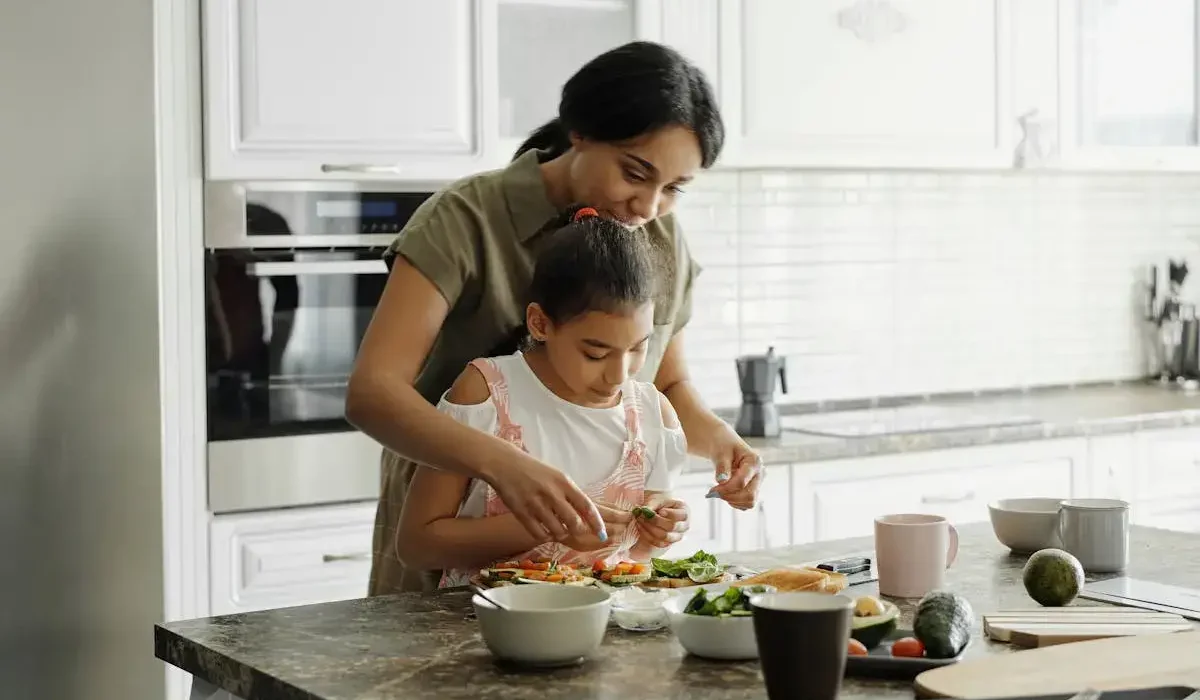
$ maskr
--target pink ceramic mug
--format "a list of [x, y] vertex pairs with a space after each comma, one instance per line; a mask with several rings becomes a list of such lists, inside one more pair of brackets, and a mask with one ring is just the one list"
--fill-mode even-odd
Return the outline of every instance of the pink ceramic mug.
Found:
[[925, 514], [891, 514], [878, 517], [874, 520], [876, 567], [880, 594], [889, 596], [907, 598], [918, 598], [933, 590], [943, 587], [945, 582], [945, 571], [954, 563], [958, 548], [958, 535], [956, 530], [944, 517]]

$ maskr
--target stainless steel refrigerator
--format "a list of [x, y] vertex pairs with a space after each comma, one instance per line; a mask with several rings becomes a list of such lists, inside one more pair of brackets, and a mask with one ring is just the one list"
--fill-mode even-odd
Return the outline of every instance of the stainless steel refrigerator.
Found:
[[156, 184], [155, 2], [148, 0], [41, 0], [0, 3], [0, 696], [7, 700], [42, 699], [140, 700], [164, 697], [164, 666], [153, 657], [152, 625], [164, 617], [158, 246]]

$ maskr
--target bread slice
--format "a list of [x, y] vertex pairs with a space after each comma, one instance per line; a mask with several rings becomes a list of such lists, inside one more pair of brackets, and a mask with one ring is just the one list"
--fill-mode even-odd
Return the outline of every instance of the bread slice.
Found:
[[[686, 577], [652, 577], [641, 585], [648, 587], [669, 588], [678, 588], [702, 585]], [[732, 581], [735, 577], [727, 572], [723, 572], [722, 574], [713, 580], [704, 582], [706, 584], [720, 583]]]
[[772, 569], [736, 582], [732, 585], [739, 587], [749, 585], [769, 585], [782, 592], [801, 591], [808, 591], [834, 594], [846, 588], [848, 581], [844, 574], [817, 569], [813, 567], [781, 567]]

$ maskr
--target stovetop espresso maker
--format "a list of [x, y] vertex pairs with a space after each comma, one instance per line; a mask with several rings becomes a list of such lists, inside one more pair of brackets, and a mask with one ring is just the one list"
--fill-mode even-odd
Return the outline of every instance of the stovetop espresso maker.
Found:
[[774, 400], [777, 378], [782, 392], [787, 393], [785, 358], [776, 354], [772, 345], [765, 355], [744, 355], [737, 358], [736, 363], [742, 399], [734, 426], [737, 433], [745, 437], [773, 437], [780, 434], [781, 426], [778, 407]]

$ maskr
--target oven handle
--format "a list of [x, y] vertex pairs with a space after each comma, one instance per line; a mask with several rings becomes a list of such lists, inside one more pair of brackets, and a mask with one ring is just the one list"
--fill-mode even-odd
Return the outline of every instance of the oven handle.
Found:
[[324, 262], [288, 261], [255, 262], [247, 265], [248, 274], [261, 277], [309, 275], [388, 274], [388, 269], [386, 263], [381, 259], [373, 260], [325, 261]]
[[398, 175], [402, 174], [399, 165], [384, 165], [362, 164], [353, 163], [351, 164], [321, 164], [321, 171], [327, 173], [340, 172], [360, 174], [389, 174]]

